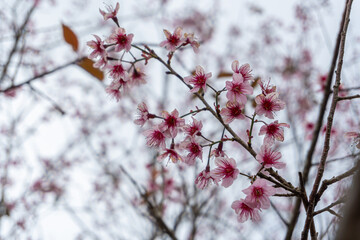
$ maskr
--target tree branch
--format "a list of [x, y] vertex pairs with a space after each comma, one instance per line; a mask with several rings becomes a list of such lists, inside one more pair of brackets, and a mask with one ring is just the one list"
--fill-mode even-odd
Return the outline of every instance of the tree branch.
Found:
[[[315, 200], [316, 196], [325, 168], [326, 161], [330, 147], [330, 137], [333, 121], [334, 116], [338, 99], [338, 95], [341, 78], [341, 74], [344, 54], [346, 35], [350, 19], [350, 15], [352, 0], [348, 0], [346, 4], [345, 18], [344, 25], [341, 32], [341, 36], [339, 57], [336, 74], [336, 79], [335, 84], [333, 88], [333, 95], [330, 110], [328, 115], [327, 122], [324, 144], [323, 150], [315, 181], [311, 193], [309, 197], [309, 206], [307, 210], [307, 215], [303, 230], [301, 236], [301, 240], [306, 240], [308, 236], [309, 227], [313, 219], [313, 213], [315, 205]], [[311, 234], [312, 239], [317, 239], [316, 235]], [[311, 160], [310, 163], [311, 166]]]

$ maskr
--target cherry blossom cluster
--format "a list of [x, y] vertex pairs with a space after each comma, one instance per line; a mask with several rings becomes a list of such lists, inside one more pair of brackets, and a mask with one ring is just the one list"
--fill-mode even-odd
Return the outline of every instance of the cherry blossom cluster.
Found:
[[245, 199], [241, 199], [233, 202], [231, 207], [236, 211], [238, 222], [244, 222], [250, 218], [251, 220], [255, 222], [260, 220], [260, 216], [259, 211], [262, 209], [268, 209], [270, 206], [270, 201], [269, 197], [275, 194], [276, 190], [268, 184], [267, 180], [262, 179], [258, 179], [253, 182], [251, 186], [250, 186], [242, 191], [247, 195]]
[[193, 49], [194, 53], [198, 53], [200, 44], [199, 43], [196, 39], [193, 33], [186, 33], [182, 34], [182, 29], [181, 27], [177, 27], [172, 35], [169, 31], [164, 29], [164, 33], [166, 37], [166, 40], [162, 41], [160, 44], [161, 47], [165, 47], [166, 49], [172, 53], [174, 52], [181, 47], [190, 44]]
[[[165, 61], [146, 45], [140, 46], [132, 44], [133, 34], [126, 34], [126, 30], [120, 27], [116, 15], [119, 8], [118, 3], [114, 9], [108, 6], [108, 12], [100, 10], [105, 20], [111, 19], [116, 23], [117, 27], [107, 39], [102, 40], [94, 34], [96, 41], [89, 41], [88, 46], [93, 49], [89, 58], [96, 60], [95, 66], [107, 71], [112, 82], [106, 90], [109, 94], [119, 100], [122, 94], [127, 92], [130, 87], [146, 83], [144, 72], [134, 65], [142, 61], [146, 64], [149, 59], [156, 59], [171, 71], [169, 73], [176, 76], [189, 88], [189, 92], [207, 103], [206, 91], [213, 90], [216, 96], [214, 102], [215, 109], [213, 114], [224, 127], [221, 139], [217, 141], [209, 140], [202, 131], [203, 121], [195, 119], [197, 114], [210, 111], [209, 107], [198, 108], [182, 115], [175, 109], [170, 112], [164, 110], [161, 114], [151, 113], [144, 101], [137, 106], [138, 115], [134, 122], [142, 127], [151, 120], [151, 127], [143, 131], [147, 146], [158, 151], [158, 161], [164, 161], [176, 163], [182, 162], [192, 166], [203, 160], [204, 148], [209, 149], [206, 167], [196, 176], [195, 183], [199, 189], [203, 189], [213, 183], [227, 188], [231, 186], [240, 174], [251, 180], [251, 185], [242, 192], [246, 194], [245, 198], [233, 202], [232, 207], [238, 216], [238, 221], [243, 222], [250, 218], [253, 222], [260, 220], [259, 210], [271, 207], [269, 197], [275, 194], [275, 190], [267, 180], [262, 179], [257, 175], [267, 169], [274, 168], [280, 169], [285, 167], [285, 163], [280, 160], [282, 155], [275, 147], [275, 141], [284, 142], [284, 128], [290, 128], [288, 124], [275, 121], [268, 123], [263, 118], [273, 120], [277, 112], [285, 108], [285, 103], [280, 99], [276, 87], [260, 80], [255, 81], [249, 64], [240, 65], [239, 61], [235, 60], [231, 65], [233, 73], [230, 81], [226, 81], [222, 90], [217, 90], [208, 82], [212, 77], [212, 73], [207, 71], [201, 66], [196, 66], [193, 74], [183, 78], [170, 66], [172, 57], [179, 48], [190, 45], [196, 54], [199, 50], [199, 44], [193, 34], [182, 33], [182, 28], [178, 27], [171, 33], [164, 29], [165, 39], [158, 45], [168, 50], [167, 61]], [[226, 129], [239, 120], [244, 121], [250, 121], [250, 128], [246, 130], [248, 138], [248, 146], [259, 166], [257, 173], [252, 176], [241, 173], [237, 167], [236, 160], [225, 153], [223, 149], [225, 142], [234, 140], [224, 135]], [[253, 127], [258, 123], [262, 124], [258, 136], [265, 135], [262, 144], [256, 154], [252, 147]], [[245, 106], [251, 97], [255, 104], [252, 117], [245, 114]], [[221, 106], [218, 98], [222, 97], [222, 92], [226, 92], [226, 106]], [[131, 52], [132, 48], [140, 51], [143, 58], [137, 59]], [[253, 97], [254, 87], [258, 84], [261, 89], [261, 93]], [[123, 56], [128, 52], [135, 61], [124, 61]], [[131, 65], [128, 69], [124, 67], [123, 63]], [[211, 170], [211, 162], [216, 166]], [[121, 52], [121, 58], [115, 56]], [[186, 118], [191, 116], [191, 120]]]
[[[192, 123], [185, 124], [185, 119], [179, 117], [179, 113], [177, 109], [174, 110], [170, 113], [166, 111], [163, 111], [161, 116], [149, 113], [148, 109], [145, 103], [138, 104], [138, 110], [139, 116], [134, 122], [139, 125], [143, 126], [149, 119], [155, 119], [153, 118], [161, 119], [161, 122], [152, 128], [145, 131], [143, 133], [146, 138], [146, 142], [147, 146], [156, 148], [161, 152], [157, 159], [160, 161], [165, 159], [169, 159], [174, 163], [182, 161], [190, 165], [194, 165], [197, 159], [203, 160], [202, 159], [203, 152], [202, 147], [199, 141], [201, 136], [202, 122], [192, 118]], [[181, 132], [185, 133], [185, 138], [180, 142], [175, 144], [175, 140], [179, 138], [179, 133]], [[181, 151], [187, 151], [186, 155], [181, 154]]]
[[[131, 48], [134, 35], [132, 34], [127, 34], [125, 29], [121, 27], [118, 22], [117, 15], [119, 9], [119, 5], [117, 2], [115, 9], [109, 6], [107, 8], [107, 12], [100, 10], [100, 12], [103, 16], [105, 20], [111, 19], [115, 22], [117, 26], [108, 38], [102, 40], [98, 35], [94, 35], [95, 39], [86, 43], [92, 50], [89, 56], [89, 58], [95, 61], [94, 67], [107, 71], [109, 76], [112, 80], [111, 84], [106, 88], [106, 92], [112, 97], [119, 101], [122, 95], [127, 94], [131, 87], [137, 86], [146, 83], [145, 74], [142, 65], [135, 65], [135, 62], [130, 62], [123, 59], [125, 53], [129, 53]], [[131, 67], [126, 67], [123, 63], [128, 63]], [[121, 57], [119, 58], [119, 53]]]

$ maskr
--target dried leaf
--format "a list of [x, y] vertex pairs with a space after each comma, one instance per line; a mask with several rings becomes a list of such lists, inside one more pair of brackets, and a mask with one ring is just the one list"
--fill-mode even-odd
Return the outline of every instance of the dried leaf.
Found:
[[64, 39], [68, 44], [72, 46], [73, 50], [76, 52], [78, 49], [78, 39], [75, 33], [67, 26], [63, 24], [62, 23], [63, 35]]
[[78, 65], [93, 76], [101, 81], [104, 79], [104, 73], [100, 70], [94, 67], [93, 68], [94, 61], [90, 60], [92, 59], [84, 58], [83, 60], [78, 63]]
[[254, 82], [251, 83], [251, 85], [254, 89], [255, 88], [259, 85], [259, 81], [261, 81], [261, 78], [259, 77], [255, 77]]
[[217, 77], [218, 78], [232, 77], [233, 73], [229, 72], [220, 72]]

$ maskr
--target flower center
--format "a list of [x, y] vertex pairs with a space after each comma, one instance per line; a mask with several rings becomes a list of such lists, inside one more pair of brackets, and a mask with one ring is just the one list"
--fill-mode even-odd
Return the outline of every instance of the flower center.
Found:
[[119, 35], [117, 40], [118, 42], [118, 44], [123, 45], [127, 44], [128, 41], [126, 35], [125, 34], [123, 35]]
[[256, 197], [261, 197], [263, 194], [263, 189], [261, 188], [255, 188], [253, 192]]
[[170, 127], [175, 127], [177, 122], [176, 118], [172, 116], [169, 116], [166, 120], [166, 122], [169, 128]]
[[155, 139], [160, 140], [162, 140], [164, 138], [163, 134], [159, 131], [155, 131], [153, 135]]
[[273, 105], [271, 101], [267, 99], [265, 99], [262, 104], [262, 107], [266, 110], [271, 111], [273, 107]]
[[235, 85], [232, 90], [234, 92], [238, 94], [241, 94], [242, 93], [242, 89], [241, 85]]
[[270, 125], [268, 125], [267, 129], [267, 133], [271, 135], [274, 135], [275, 133], [278, 129], [276, 125], [272, 124]]
[[231, 109], [230, 107], [231, 116], [235, 116], [233, 117], [239, 116], [242, 112], [240, 108], [238, 107], [232, 107]]
[[168, 40], [171, 44], [177, 46], [179, 41], [179, 38], [177, 36], [171, 35]]
[[193, 143], [192, 143], [190, 147], [190, 149], [191, 153], [195, 153], [195, 154], [200, 152], [200, 149], [198, 145]]
[[204, 75], [198, 75], [196, 78], [196, 84], [199, 85], [204, 85], [206, 83], [206, 79]]
[[267, 154], [265, 156], [264, 154], [263, 161], [265, 164], [273, 164], [274, 162], [271, 156], [272, 155]]
[[234, 168], [233, 168], [230, 166], [229, 166], [224, 169], [224, 170], [226, 177], [232, 176], [234, 172]]

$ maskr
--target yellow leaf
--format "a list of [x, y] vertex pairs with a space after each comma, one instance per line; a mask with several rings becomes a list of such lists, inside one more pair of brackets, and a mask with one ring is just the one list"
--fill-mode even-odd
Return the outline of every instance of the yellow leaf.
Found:
[[73, 50], [76, 52], [78, 49], [78, 39], [75, 33], [67, 26], [63, 24], [62, 25], [63, 35], [64, 39], [68, 44], [72, 46]]
[[90, 60], [92, 59], [84, 58], [83, 60], [78, 63], [78, 65], [93, 76], [101, 81], [104, 79], [104, 73], [100, 70], [94, 67], [93, 68], [94, 61]]

